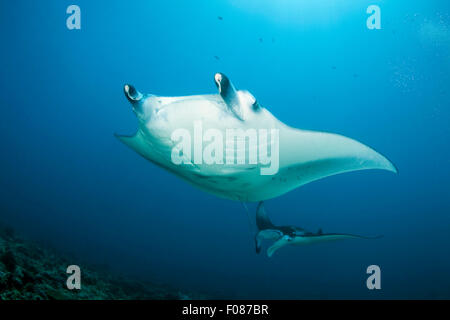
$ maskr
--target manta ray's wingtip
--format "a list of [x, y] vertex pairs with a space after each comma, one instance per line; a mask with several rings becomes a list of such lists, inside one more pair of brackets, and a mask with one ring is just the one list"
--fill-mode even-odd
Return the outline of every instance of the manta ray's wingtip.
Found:
[[392, 161], [384, 155], [379, 154], [384, 159], [385, 165], [384, 169], [386, 170], [394, 173], [397, 174], [399, 173], [399, 169], [398, 168], [394, 163], [393, 161]]
[[392, 172], [396, 173], [394, 174], [399, 174], [399, 170], [397, 166], [392, 162], [391, 163], [391, 164], [393, 168]]
[[127, 135], [119, 134], [115, 132], [114, 133], [114, 137], [116, 138], [121, 142], [128, 146], [130, 146], [134, 140], [136, 135]]
[[378, 164], [373, 168], [389, 171], [394, 173], [397, 174], [399, 173], [398, 167], [388, 158], [384, 155], [380, 153], [375, 150], [371, 149], [375, 154], [375, 159], [378, 159], [374, 162]]
[[399, 173], [399, 171], [397, 167], [393, 162], [386, 158], [385, 157], [386, 161], [385, 165], [381, 168], [381, 169], [389, 171], [394, 173], [397, 174]]
[[113, 134], [115, 138], [116, 138], [121, 141], [124, 136], [125, 135], [122, 135], [118, 133], [114, 132]]
[[120, 140], [120, 139], [127, 138], [131, 138], [135, 135], [128, 135], [120, 134], [115, 132], [113, 133], [114, 137], [115, 137]]
[[396, 174], [399, 174], [399, 172], [398, 168], [394, 165], [393, 164], [393, 168], [392, 172]]

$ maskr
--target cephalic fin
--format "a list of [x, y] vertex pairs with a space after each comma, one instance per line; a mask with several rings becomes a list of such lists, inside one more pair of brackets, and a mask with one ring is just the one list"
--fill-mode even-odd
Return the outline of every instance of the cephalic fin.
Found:
[[218, 87], [219, 93], [222, 98], [226, 104], [228, 108], [238, 119], [243, 120], [243, 113], [241, 108], [241, 104], [239, 98], [238, 92], [232, 83], [227, 76], [222, 73], [216, 73], [214, 78], [216, 86]]

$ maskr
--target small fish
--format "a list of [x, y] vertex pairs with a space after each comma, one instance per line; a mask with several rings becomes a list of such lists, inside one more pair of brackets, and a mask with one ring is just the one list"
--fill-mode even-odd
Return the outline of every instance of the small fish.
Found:
[[259, 38], [259, 42], [262, 43], [263, 42], [263, 38]]
[[221, 16], [216, 17], [219, 19], [217, 20], [223, 20], [223, 17]]
[[336, 70], [336, 66], [334, 66], [330, 67], [334, 70]]
[[220, 57], [218, 56], [214, 56], [214, 57], [216, 60], [220, 60]]

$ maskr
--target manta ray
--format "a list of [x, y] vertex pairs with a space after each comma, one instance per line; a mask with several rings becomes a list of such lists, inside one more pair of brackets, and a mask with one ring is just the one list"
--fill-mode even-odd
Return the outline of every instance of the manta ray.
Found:
[[[228, 77], [220, 72], [213, 77], [218, 90], [218, 94], [166, 97], [141, 93], [133, 85], [124, 85], [124, 93], [137, 117], [139, 126], [137, 132], [131, 136], [116, 135], [120, 141], [151, 162], [176, 175], [194, 186], [220, 197], [243, 202], [255, 202], [271, 199], [312, 181], [340, 173], [368, 169], [381, 169], [397, 173], [396, 168], [388, 159], [364, 144], [338, 134], [296, 129], [281, 122], [259, 103], [251, 93], [245, 90], [237, 90]], [[198, 161], [198, 153], [202, 154], [195, 145], [198, 141], [211, 143], [203, 149], [205, 155], [213, 143], [214, 147], [210, 155], [216, 158], [214, 162]], [[258, 138], [258, 154], [249, 143], [251, 130], [261, 134]], [[272, 163], [262, 162], [263, 148], [270, 151]], [[194, 136], [194, 148], [179, 147]], [[230, 154], [236, 154], [235, 161], [231, 163], [220, 158]], [[226, 132], [231, 129], [243, 133], [243, 135], [229, 137]], [[188, 134], [188, 140], [182, 140], [176, 133], [180, 130]], [[248, 154], [259, 155], [256, 160], [248, 161], [244, 158]], [[223, 146], [225, 150], [221, 155], [219, 146]], [[211, 133], [202, 135], [202, 131]]]
[[295, 226], [275, 226], [267, 216], [263, 202], [260, 202], [257, 207], [256, 220], [258, 231], [255, 238], [256, 253], [260, 253], [262, 240], [270, 240], [275, 242], [267, 250], [267, 256], [270, 257], [274, 254], [274, 252], [283, 247], [289, 245], [304, 245], [348, 239], [353, 239], [357, 238], [362, 239], [377, 239], [382, 236], [372, 237], [366, 237], [358, 235], [334, 233], [323, 233], [320, 228], [316, 234]]

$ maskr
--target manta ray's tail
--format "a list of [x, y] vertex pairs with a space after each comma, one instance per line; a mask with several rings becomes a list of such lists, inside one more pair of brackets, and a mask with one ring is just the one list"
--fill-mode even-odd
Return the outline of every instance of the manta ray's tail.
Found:
[[256, 223], [259, 230], [270, 229], [274, 228], [274, 226], [267, 215], [264, 205], [263, 201], [260, 201], [258, 205], [256, 213]]

